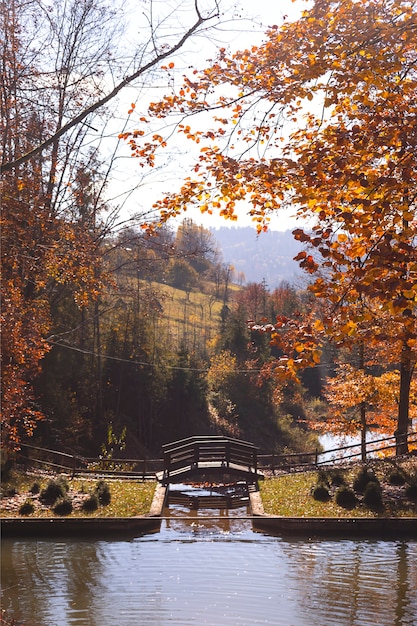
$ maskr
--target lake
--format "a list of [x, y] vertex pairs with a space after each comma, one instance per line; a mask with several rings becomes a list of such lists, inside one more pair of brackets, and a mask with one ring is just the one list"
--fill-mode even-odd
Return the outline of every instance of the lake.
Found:
[[15, 619], [15, 626], [208, 626], [252, 626], [260, 624], [279, 626], [414, 626], [417, 622], [417, 541], [337, 540], [281, 538], [253, 531], [248, 509], [191, 511], [177, 506], [165, 510], [160, 532], [123, 540], [3, 540], [2, 545], [2, 605], [5, 615]]

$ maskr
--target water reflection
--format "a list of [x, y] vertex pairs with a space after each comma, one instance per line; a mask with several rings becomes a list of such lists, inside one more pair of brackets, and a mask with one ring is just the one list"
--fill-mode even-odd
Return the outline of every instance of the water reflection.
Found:
[[[189, 539], [197, 540], [200, 537], [209, 537], [213, 540], [223, 540], [227, 534], [233, 533], [233, 539], [238, 540], [241, 535], [248, 533], [253, 540], [250, 506], [244, 506], [237, 509], [193, 509], [189, 507], [179, 505], [175, 505], [164, 509], [163, 515], [164, 519], [161, 532], [163, 538], [166, 532], [171, 530]], [[172, 534], [168, 534], [168, 539], [172, 540]]]
[[[416, 544], [396, 542], [346, 541], [326, 542], [312, 541], [299, 545], [297, 567], [292, 570], [291, 575], [297, 577], [297, 587], [305, 599], [304, 612], [305, 623], [319, 624], [320, 614], [326, 616], [325, 623], [330, 625], [349, 624], [378, 624], [395, 625], [415, 624], [417, 619], [417, 582], [416, 577], [417, 551]], [[293, 546], [284, 542], [281, 547], [290, 560], [293, 553]]]
[[2, 607], [24, 626], [186, 626], [190, 625], [247, 626], [266, 624], [277, 626], [365, 626], [382, 625], [411, 626], [417, 623], [417, 542], [289, 540], [253, 532], [245, 510], [192, 511], [180, 508], [168, 511], [160, 532], [124, 541], [3, 541], [2, 560]]

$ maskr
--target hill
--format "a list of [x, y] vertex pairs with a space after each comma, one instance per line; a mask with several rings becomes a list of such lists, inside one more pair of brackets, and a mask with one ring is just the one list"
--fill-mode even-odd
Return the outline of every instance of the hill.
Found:
[[252, 226], [246, 227], [222, 227], [214, 229], [210, 229], [222, 252], [224, 261], [234, 267], [237, 274], [243, 272], [246, 283], [253, 282], [260, 283], [264, 281], [269, 289], [275, 289], [283, 280], [291, 283], [304, 284], [305, 277], [294, 258], [302, 248], [301, 244], [294, 240], [291, 230], [283, 231], [268, 231], [258, 235]]

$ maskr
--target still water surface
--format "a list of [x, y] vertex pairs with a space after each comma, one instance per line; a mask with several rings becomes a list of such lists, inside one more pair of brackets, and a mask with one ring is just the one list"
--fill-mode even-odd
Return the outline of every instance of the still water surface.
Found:
[[169, 517], [162, 522], [161, 532], [130, 539], [113, 541], [53, 540], [3, 540], [2, 545], [2, 608], [24, 626], [250, 626], [265, 624], [277, 626], [415, 626], [417, 622], [417, 541], [373, 541], [294, 539], [275, 537], [253, 532], [250, 520], [244, 519], [245, 511], [194, 511], [173, 507], [164, 513]]

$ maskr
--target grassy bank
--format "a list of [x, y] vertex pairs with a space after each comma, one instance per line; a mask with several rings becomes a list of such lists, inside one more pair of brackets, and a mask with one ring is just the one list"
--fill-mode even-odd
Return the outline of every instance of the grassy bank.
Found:
[[[376, 461], [368, 465], [365, 473], [361, 465], [344, 469], [332, 469], [302, 473], [287, 474], [267, 479], [260, 484], [260, 491], [265, 513], [275, 515], [293, 517], [361, 517], [390, 516], [417, 516], [417, 459], [411, 459], [400, 462], [386, 461]], [[338, 504], [340, 490], [345, 493], [344, 505]], [[380, 487], [367, 487], [371, 481]], [[346, 499], [346, 493], [351, 495]]]
[[[150, 509], [155, 490], [156, 483], [130, 480], [107, 480], [102, 481], [87, 478], [61, 479], [63, 486], [63, 493], [55, 498], [44, 498], [45, 491], [51, 481], [56, 481], [52, 477], [18, 474], [14, 474], [2, 488], [2, 497], [0, 503], [0, 517], [24, 516], [31, 517], [40, 517], [63, 516], [58, 512], [54, 511], [57, 503], [64, 501], [71, 502], [72, 511], [64, 513], [65, 517], [128, 517], [148, 514]], [[87, 500], [92, 504], [86, 505]]]

